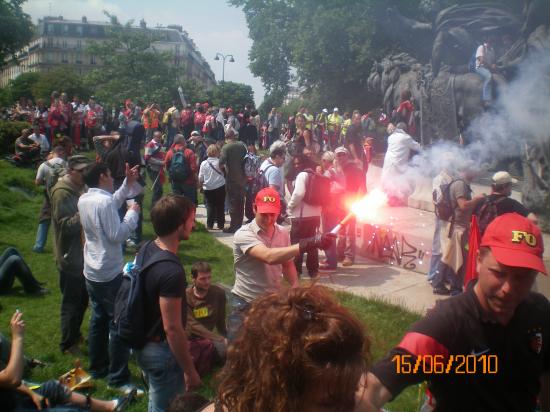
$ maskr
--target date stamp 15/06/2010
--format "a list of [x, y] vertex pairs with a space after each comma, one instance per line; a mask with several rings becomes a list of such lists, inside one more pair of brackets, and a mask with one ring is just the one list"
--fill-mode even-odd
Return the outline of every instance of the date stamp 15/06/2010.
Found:
[[442, 355], [421, 355], [415, 356], [408, 354], [397, 354], [392, 358], [392, 362], [395, 362], [397, 374], [490, 374], [498, 374], [498, 359], [497, 355], [484, 354], [480, 355], [450, 355], [446, 356]]

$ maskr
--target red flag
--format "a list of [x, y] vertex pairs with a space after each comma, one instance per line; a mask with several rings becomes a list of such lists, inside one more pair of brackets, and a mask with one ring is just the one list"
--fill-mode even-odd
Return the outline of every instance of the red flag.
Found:
[[472, 215], [470, 226], [470, 230], [468, 248], [468, 257], [464, 282], [465, 289], [471, 280], [477, 279], [478, 275], [476, 268], [477, 256], [481, 239], [476, 215]]

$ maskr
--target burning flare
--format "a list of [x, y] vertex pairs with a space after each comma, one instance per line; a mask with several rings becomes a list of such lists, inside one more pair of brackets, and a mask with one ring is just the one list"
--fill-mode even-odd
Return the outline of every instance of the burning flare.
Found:
[[386, 206], [388, 202], [387, 195], [380, 189], [376, 188], [369, 192], [362, 198], [352, 203], [350, 207], [350, 211], [346, 217], [339, 222], [330, 232], [336, 235], [340, 230], [349, 220], [355, 216], [359, 221], [375, 223], [379, 217], [379, 213], [380, 209]]

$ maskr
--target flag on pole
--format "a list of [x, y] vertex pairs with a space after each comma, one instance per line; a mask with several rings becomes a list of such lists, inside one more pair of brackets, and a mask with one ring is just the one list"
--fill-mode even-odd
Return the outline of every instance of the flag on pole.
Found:
[[464, 281], [464, 287], [466, 288], [471, 280], [477, 279], [478, 275], [476, 266], [477, 260], [477, 255], [479, 247], [481, 240], [480, 235], [479, 228], [476, 215], [472, 215], [470, 226], [470, 232], [468, 246], [468, 257], [465, 276]]

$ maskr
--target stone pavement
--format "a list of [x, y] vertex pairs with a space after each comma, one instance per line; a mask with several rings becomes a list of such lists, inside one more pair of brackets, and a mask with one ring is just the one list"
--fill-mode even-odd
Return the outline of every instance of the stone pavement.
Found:
[[[434, 224], [434, 215], [431, 209], [431, 182], [419, 182], [417, 189], [409, 199], [409, 207], [387, 207], [380, 211], [378, 222], [384, 222], [374, 225], [357, 225], [357, 257], [354, 265], [350, 267], [339, 267], [336, 274], [329, 277], [322, 277], [318, 282], [337, 290], [341, 290], [364, 297], [375, 298], [398, 305], [415, 312], [421, 313], [444, 297], [433, 295], [431, 287], [426, 280], [426, 275], [429, 265]], [[540, 274], [537, 278], [536, 289], [550, 299], [550, 278]], [[381, 168], [371, 165], [367, 178], [369, 190], [377, 185]], [[214, 230], [211, 234], [221, 242], [232, 249], [233, 245], [233, 235]], [[544, 233], [544, 242], [547, 246], [544, 257], [547, 267], [550, 268], [550, 236]], [[207, 215], [203, 206], [197, 209], [197, 220], [205, 225]], [[489, 186], [473, 184], [474, 194], [490, 192]], [[514, 192], [513, 197], [519, 199], [519, 193]]]

